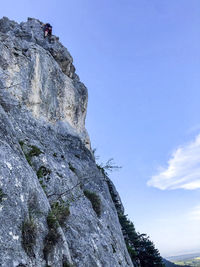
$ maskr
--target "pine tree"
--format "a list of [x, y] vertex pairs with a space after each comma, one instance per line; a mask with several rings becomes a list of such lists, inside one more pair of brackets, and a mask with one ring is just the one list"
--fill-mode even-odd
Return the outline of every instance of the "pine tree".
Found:
[[127, 217], [127, 215], [122, 214], [118, 214], [120, 223], [122, 228], [122, 230], [127, 247], [128, 251], [133, 263], [137, 266], [146, 267], [163, 267], [164, 265], [162, 261], [162, 259], [159, 252], [155, 247], [153, 243], [146, 234], [141, 234], [136, 232], [134, 225]]

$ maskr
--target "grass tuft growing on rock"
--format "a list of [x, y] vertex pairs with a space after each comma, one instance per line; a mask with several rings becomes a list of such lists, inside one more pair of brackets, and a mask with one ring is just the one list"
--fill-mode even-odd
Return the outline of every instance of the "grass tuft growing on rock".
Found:
[[21, 147], [22, 151], [23, 151], [27, 161], [31, 167], [32, 165], [31, 160], [33, 156], [38, 156], [42, 153], [43, 153], [39, 148], [33, 145], [29, 146], [29, 145], [26, 146], [30, 148], [29, 152], [26, 152], [24, 148], [25, 143], [23, 143], [25, 142], [21, 140], [20, 142], [19, 140], [19, 143]]
[[66, 261], [67, 262], [63, 262], [63, 267], [74, 267], [74, 265]]
[[2, 189], [0, 189], [0, 204], [2, 202], [7, 195], [5, 194], [4, 193]]
[[29, 154], [31, 157], [35, 156], [39, 156], [42, 152], [39, 148], [33, 145], [31, 147], [31, 152], [30, 150]]
[[84, 190], [84, 195], [89, 199], [91, 203], [93, 208], [99, 218], [101, 215], [101, 201], [99, 196], [95, 193], [88, 190]]
[[26, 152], [25, 156], [30, 166], [32, 166], [31, 160], [33, 156], [39, 156], [42, 152], [39, 148], [33, 145], [32, 144], [31, 149], [27, 154]]
[[51, 210], [50, 210], [47, 217], [47, 223], [49, 228], [51, 229], [55, 229], [59, 227], [59, 225], [56, 217], [53, 211]]
[[47, 218], [47, 222], [48, 226], [50, 229], [52, 228], [56, 229], [59, 225], [64, 226], [64, 223], [69, 215], [70, 215], [69, 205], [66, 205], [63, 201], [62, 203], [58, 202], [54, 202], [51, 206], [51, 209], [48, 214]]
[[51, 174], [51, 170], [46, 168], [45, 166], [41, 166], [38, 170], [37, 173], [36, 173], [41, 186], [45, 193], [46, 194], [47, 194], [46, 189], [46, 185], [44, 184], [44, 180], [43, 178], [45, 177], [46, 181], [49, 181], [50, 177], [47, 177], [46, 179], [46, 176]]
[[42, 166], [38, 169], [37, 174], [38, 179], [39, 179], [47, 175], [51, 174], [51, 170], [46, 168], [45, 166]]
[[37, 227], [32, 217], [30, 219], [26, 219], [22, 224], [22, 245], [28, 256], [32, 257], [33, 255], [34, 257], [34, 247], [36, 243], [37, 229]]
[[24, 144], [24, 141], [20, 140], [19, 143], [22, 148]]
[[69, 169], [76, 174], [76, 170], [69, 161], [68, 166], [69, 164]]
[[62, 203], [58, 202], [54, 202], [51, 206], [51, 209], [48, 214], [47, 219], [47, 223], [49, 230], [47, 235], [45, 238], [45, 244], [43, 252], [44, 254], [45, 260], [47, 261], [48, 254], [50, 253], [53, 248], [58, 242], [60, 238], [60, 234], [58, 231], [59, 224], [60, 226], [64, 226], [64, 222], [65, 222], [67, 218], [70, 214], [69, 206], [64, 203], [63, 201]]
[[63, 225], [64, 227], [64, 224], [67, 218], [70, 214], [69, 205], [65, 205], [67, 204], [64, 202], [54, 202], [51, 207], [52, 207], [52, 212], [56, 219], [62, 227]]

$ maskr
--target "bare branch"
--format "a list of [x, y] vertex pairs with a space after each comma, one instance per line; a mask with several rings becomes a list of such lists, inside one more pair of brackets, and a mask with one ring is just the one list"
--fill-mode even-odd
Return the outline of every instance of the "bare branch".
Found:
[[101, 164], [100, 166], [104, 169], [111, 172], [115, 170], [117, 170], [123, 167], [115, 165], [114, 160], [113, 158], [110, 159], [104, 164], [106, 165]]
[[[71, 191], [77, 188], [77, 187], [82, 185], [83, 183], [82, 181], [79, 182], [74, 185], [74, 186], [69, 189], [68, 189], [61, 193], [53, 193], [46, 196], [49, 198], [53, 196], [57, 196], [57, 199], [61, 198], [62, 196], [67, 194], [70, 193], [71, 193]], [[103, 175], [101, 176], [85, 176], [79, 177], [79, 179], [84, 178], [84, 183], [88, 181], [92, 179], [90, 178], [100, 178], [106, 182], [106, 180]]]

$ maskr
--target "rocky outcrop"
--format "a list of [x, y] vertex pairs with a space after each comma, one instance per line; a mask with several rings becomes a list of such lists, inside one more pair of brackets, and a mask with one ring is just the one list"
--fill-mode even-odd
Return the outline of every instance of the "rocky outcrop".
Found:
[[[1, 245], [0, 254], [0, 266], [5, 267], [28, 266], [64, 266], [91, 267], [100, 266], [104, 267], [125, 266], [133, 266], [125, 245], [115, 206], [112, 200], [106, 178], [97, 167], [90, 146], [90, 142], [85, 126], [85, 120], [88, 96], [86, 87], [81, 83], [75, 71], [72, 58], [67, 50], [59, 41], [57, 37], [53, 36], [49, 39], [44, 39], [40, 21], [29, 18], [27, 22], [19, 24], [4, 17], [0, 22], [0, 225], [0, 241]], [[113, 189], [114, 185], [110, 183]]]

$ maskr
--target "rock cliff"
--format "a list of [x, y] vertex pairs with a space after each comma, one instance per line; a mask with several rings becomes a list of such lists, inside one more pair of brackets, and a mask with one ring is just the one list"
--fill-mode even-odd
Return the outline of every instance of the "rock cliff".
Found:
[[[133, 266], [125, 244], [118, 218], [117, 211], [110, 195], [110, 189], [118, 195], [113, 185], [97, 167], [90, 146], [90, 142], [85, 126], [88, 95], [86, 87], [80, 81], [73, 64], [73, 60], [67, 49], [61, 44], [56, 36], [44, 39], [43, 35], [42, 24], [39, 20], [30, 18], [25, 22], [19, 24], [5, 17], [0, 20], [0, 226], [0, 266], [4, 267], [29, 266], [57, 266], [97, 267]], [[118, 196], [122, 211], [123, 207]]]

